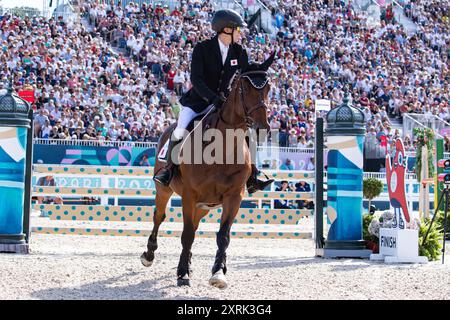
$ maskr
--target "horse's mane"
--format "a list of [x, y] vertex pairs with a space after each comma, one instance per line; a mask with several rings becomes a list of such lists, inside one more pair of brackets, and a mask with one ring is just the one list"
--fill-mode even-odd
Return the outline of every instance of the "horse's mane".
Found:
[[233, 90], [237, 83], [239, 78], [239, 71], [236, 71], [230, 80], [228, 88], [229, 94]]

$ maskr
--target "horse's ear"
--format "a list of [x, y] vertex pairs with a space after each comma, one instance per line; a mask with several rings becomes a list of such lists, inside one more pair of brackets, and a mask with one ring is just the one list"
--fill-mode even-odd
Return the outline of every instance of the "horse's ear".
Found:
[[276, 52], [275, 49], [270, 56], [259, 66], [259, 69], [263, 71], [267, 71], [272, 64], [274, 60]]

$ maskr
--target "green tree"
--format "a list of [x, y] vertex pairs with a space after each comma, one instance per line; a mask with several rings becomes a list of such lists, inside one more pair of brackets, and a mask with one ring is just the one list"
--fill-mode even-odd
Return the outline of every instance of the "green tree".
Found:
[[372, 199], [373, 199], [380, 195], [383, 190], [383, 183], [379, 180], [375, 178], [368, 178], [363, 180], [363, 194], [365, 198], [369, 200], [368, 207], [370, 213], [370, 208]]

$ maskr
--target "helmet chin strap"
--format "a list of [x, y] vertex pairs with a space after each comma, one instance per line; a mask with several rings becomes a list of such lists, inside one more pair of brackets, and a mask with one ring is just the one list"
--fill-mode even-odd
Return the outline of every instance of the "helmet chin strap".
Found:
[[234, 32], [235, 28], [232, 28], [232, 32], [230, 33], [228, 33], [223, 30], [220, 32], [225, 34], [231, 36], [231, 45], [235, 44], [234, 43]]

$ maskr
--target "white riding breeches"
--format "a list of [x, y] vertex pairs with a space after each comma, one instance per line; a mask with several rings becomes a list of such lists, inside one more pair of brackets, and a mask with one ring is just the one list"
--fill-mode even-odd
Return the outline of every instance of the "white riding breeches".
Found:
[[178, 120], [177, 122], [177, 126], [173, 132], [173, 137], [178, 140], [182, 139], [184, 136], [185, 131], [189, 124], [196, 116], [204, 114], [208, 112], [214, 106], [211, 104], [201, 112], [200, 113], [196, 113], [195, 111], [188, 107], [183, 107], [179, 114]]

